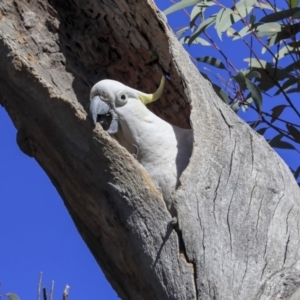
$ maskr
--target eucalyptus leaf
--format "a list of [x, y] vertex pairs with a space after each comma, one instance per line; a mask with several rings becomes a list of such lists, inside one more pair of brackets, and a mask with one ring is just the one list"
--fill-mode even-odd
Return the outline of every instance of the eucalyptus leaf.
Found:
[[250, 26], [246, 26], [242, 28], [239, 32], [235, 34], [235, 37], [231, 40], [236, 40], [241, 38], [252, 32], [252, 30], [248, 27]]
[[196, 19], [201, 15], [202, 17], [203, 12], [203, 8], [198, 6], [198, 4], [194, 6], [191, 12], [190, 17], [190, 27], [192, 27], [195, 25]]
[[261, 37], [264, 36], [270, 36], [282, 31], [282, 26], [279, 24], [274, 22], [272, 23], [268, 23], [260, 25], [259, 24], [256, 28], [257, 36]]
[[244, 6], [244, 7], [246, 6], [248, 7], [253, 6], [257, 4], [257, 0], [242, 0], [238, 2], [237, 2], [235, 6], [238, 8]]
[[226, 69], [225, 65], [222, 62], [222, 61], [211, 56], [206, 56], [202, 57], [196, 58], [197, 61], [209, 64], [209, 65], [222, 69]]
[[243, 5], [238, 5], [240, 2], [235, 6], [234, 13], [234, 22], [236, 23], [237, 21], [242, 19], [249, 15], [253, 9], [253, 6]]
[[281, 89], [278, 89], [274, 95], [275, 96], [280, 95], [278, 94], [282, 93], [282, 90], [286, 92], [295, 84], [297, 84], [299, 80], [297, 77], [288, 77], [290, 78], [287, 80], [281, 85]]
[[215, 23], [216, 15], [213, 15], [201, 23], [198, 27], [193, 33], [191, 37], [190, 36], [189, 44], [192, 44], [195, 39], [203, 32], [209, 27]]
[[204, 17], [204, 13], [207, 8], [217, 4], [213, 1], [203, 1], [194, 6], [191, 12], [190, 19], [190, 27], [193, 27], [195, 24], [196, 20], [198, 17], [202, 18]]
[[183, 35], [190, 29], [189, 26], [186, 26], [176, 31], [175, 33], [178, 39], [182, 37], [182, 35]]
[[288, 3], [289, 1], [289, 5], [291, 9], [296, 8], [298, 6], [299, 2], [299, 0], [289, 0]]
[[219, 38], [222, 40], [221, 34], [225, 31], [233, 24], [231, 20], [232, 20], [232, 16], [233, 12], [231, 9], [227, 8], [222, 8], [218, 13], [216, 17], [216, 22], [215, 27]]
[[261, 78], [261, 74], [257, 71], [251, 71], [251, 72], [246, 75], [245, 74], [246, 78], [248, 78], [250, 80], [254, 78]]
[[229, 100], [228, 96], [225, 92], [225, 91], [221, 89], [218, 85], [214, 84], [212, 84], [212, 86], [217, 95], [219, 96], [221, 100], [222, 100], [227, 104], [229, 104]]
[[300, 143], [300, 131], [294, 126], [288, 123], [287, 122], [286, 126], [289, 133], [290, 133], [297, 143]]
[[276, 34], [272, 34], [274, 35], [270, 35], [268, 38], [268, 43], [267, 45], [269, 48], [278, 43], [282, 43], [280, 42], [280, 38], [279, 40], [278, 37], [280, 35]]
[[244, 76], [243, 72], [239, 71], [241, 72], [238, 72], [238, 74], [234, 76], [233, 77], [239, 85], [241, 90], [244, 90], [246, 88], [246, 84], [245, 79], [246, 81], [245, 74]]
[[257, 131], [255, 131], [261, 135], [264, 135], [267, 129], [269, 129], [269, 127], [264, 127], [259, 129]]
[[280, 141], [276, 143], [272, 143], [272, 141], [269, 142], [269, 143], [271, 147], [283, 149], [288, 149], [293, 150], [296, 148], [291, 144], [289, 143], [284, 141]]
[[289, 65], [284, 68], [285, 71], [288, 75], [288, 73], [299, 69], [299, 61], [294, 61], [296, 62], [293, 62]]
[[300, 8], [294, 8], [290, 9], [290, 8], [285, 10], [279, 11], [277, 11], [273, 13], [269, 14], [265, 16], [259, 20], [260, 23], [264, 23], [275, 22], [283, 20], [293, 16], [293, 15], [299, 11], [300, 11]]
[[274, 107], [273, 107], [271, 111], [272, 111], [271, 118], [271, 123], [272, 123], [280, 116], [283, 111], [287, 106], [288, 105], [279, 105]]
[[299, 83], [297, 87], [295, 87], [291, 88], [286, 91], [286, 93], [299, 93], [300, 92], [300, 88]]
[[249, 63], [249, 67], [256, 68], [266, 68], [267, 64], [270, 64], [267, 61], [263, 60], [259, 60], [255, 58], [245, 58], [244, 61]]
[[238, 112], [239, 108], [240, 108], [239, 103], [238, 101], [235, 101], [233, 105], [232, 104], [231, 108], [236, 114]]
[[253, 27], [253, 25], [255, 24], [256, 18], [256, 14], [255, 16], [254, 11], [250, 16], [250, 23], [252, 27]]
[[[299, 53], [300, 51], [299, 44], [298, 47], [289, 46], [292, 44], [290, 42], [290, 45], [286, 45], [281, 48], [275, 55], [276, 59], [278, 59], [278, 60], [282, 58], [287, 55], [289, 55], [293, 53]], [[275, 58], [273, 58], [273, 62], [275, 63]], [[298, 43], [293, 43], [296, 44]]]
[[20, 298], [18, 297], [19, 296], [13, 293], [7, 293], [6, 295], [9, 300], [20, 300]]
[[262, 102], [262, 97], [261, 92], [257, 85], [256, 85], [253, 83], [247, 78], [245, 78], [245, 81], [247, 88], [250, 92], [254, 102], [259, 112], [260, 110], [261, 112]]
[[253, 98], [251, 97], [247, 97], [247, 99], [243, 102], [241, 106], [243, 111], [246, 112], [246, 110], [251, 106], [249, 105], [253, 102]]
[[174, 4], [162, 12], [166, 15], [170, 14], [182, 9], [186, 8], [186, 7], [194, 5], [204, 0], [181, 0], [181, 1]]
[[[274, 7], [271, 5], [267, 3], [257, 2], [255, 6], [261, 9], [266, 9], [270, 10], [275, 11]], [[276, 11], [280, 11], [277, 7], [276, 10]]]
[[[274, 64], [263, 60], [258, 60], [254, 58], [247, 58], [243, 60], [249, 63], [249, 69], [258, 71], [261, 74], [262, 78], [260, 85], [261, 84], [265, 86], [269, 86], [270, 84], [270, 88], [274, 86], [274, 82], [270, 79], [275, 76], [278, 81], [285, 80], [285, 79], [290, 77], [289, 72], [284, 69], [277, 68], [276, 69]], [[267, 90], [265, 89], [260, 87], [262, 90]]]
[[294, 177], [297, 181], [298, 176], [299, 178], [300, 172], [300, 166], [298, 166], [298, 167], [294, 173]]
[[273, 139], [269, 140], [269, 144], [273, 143], [274, 144], [278, 143], [279, 142], [280, 142], [283, 137], [283, 134], [279, 133], [281, 134], [276, 135]]
[[[191, 43], [189, 41], [190, 37], [186, 37], [184, 42], [182, 44], [188, 43], [189, 44], [201, 44], [203, 46], [211, 46], [211, 44], [209, 42], [202, 38], [198, 37]], [[180, 41], [181, 43], [181, 40]]]
[[298, 11], [294, 14], [293, 14], [292, 18], [295, 19], [300, 19], [300, 11]]

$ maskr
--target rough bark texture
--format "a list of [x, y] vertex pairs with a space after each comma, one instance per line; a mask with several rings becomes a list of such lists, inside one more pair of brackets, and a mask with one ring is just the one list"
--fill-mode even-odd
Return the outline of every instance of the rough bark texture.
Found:
[[[0, 101], [11, 117], [18, 131], [17, 141], [22, 151], [36, 159], [51, 179], [62, 197], [79, 231], [112, 285], [122, 299], [296, 299], [300, 284], [299, 245], [299, 189], [288, 168], [261, 137], [254, 132], [217, 98], [208, 82], [202, 78], [166, 24], [163, 16], [150, 0], [90, 0], [86, 1], [2, 0], [0, 4]], [[160, 194], [141, 165], [97, 125], [95, 129], [87, 115], [90, 87], [102, 78], [112, 78], [149, 93], [156, 88], [162, 74], [170, 75], [165, 97], [150, 107], [154, 112], [171, 123], [185, 127], [191, 125], [194, 131], [194, 148], [189, 166], [183, 174], [176, 202], [180, 227], [174, 230], [166, 228], [170, 217]]]

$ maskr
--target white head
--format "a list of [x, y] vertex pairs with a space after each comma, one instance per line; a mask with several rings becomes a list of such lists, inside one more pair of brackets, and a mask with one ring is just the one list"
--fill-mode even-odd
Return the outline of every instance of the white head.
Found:
[[134, 89], [127, 86], [117, 81], [111, 80], [103, 80], [95, 84], [91, 90], [90, 95], [90, 110], [94, 123], [99, 121], [102, 126], [110, 117], [111, 121], [109, 127], [107, 131], [110, 134], [114, 134], [118, 131], [119, 127], [118, 116], [118, 108], [125, 106], [128, 102], [129, 99], [136, 100], [140, 105], [140, 103], [144, 105], [156, 101], [163, 94], [164, 88], [165, 78], [163, 77], [161, 81], [160, 85], [157, 91], [153, 94], [147, 94]]

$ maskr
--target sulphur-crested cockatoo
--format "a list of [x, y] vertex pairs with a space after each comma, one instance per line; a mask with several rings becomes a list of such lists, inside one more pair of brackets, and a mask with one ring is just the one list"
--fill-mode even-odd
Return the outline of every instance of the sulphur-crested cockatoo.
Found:
[[136, 157], [139, 162], [143, 165], [156, 185], [161, 191], [167, 206], [171, 213], [173, 212], [173, 202], [172, 200], [174, 192], [179, 185], [179, 177], [187, 166], [191, 155], [193, 139], [192, 130], [179, 128], [166, 122], [147, 109], [146, 104], [150, 103], [158, 99], [163, 94], [165, 78], [163, 78], [157, 91], [153, 94], [146, 94], [124, 85], [118, 81], [110, 80], [103, 80], [94, 85], [90, 94], [90, 110], [94, 123], [99, 122], [103, 125], [105, 118], [110, 115], [111, 121], [106, 131], [117, 139], [120, 144]]

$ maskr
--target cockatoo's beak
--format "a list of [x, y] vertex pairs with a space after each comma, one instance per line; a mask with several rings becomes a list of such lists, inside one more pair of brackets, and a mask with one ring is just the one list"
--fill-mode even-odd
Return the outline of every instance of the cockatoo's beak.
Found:
[[[109, 104], [101, 99], [100, 96], [96, 96], [91, 100], [90, 110], [93, 120], [95, 124], [99, 122], [105, 131], [111, 135], [117, 133], [118, 129], [118, 117], [117, 115], [110, 106]], [[107, 130], [105, 129], [108, 128]]]
[[154, 94], [148, 94], [141, 92], [137, 90], [135, 90], [137, 93], [142, 103], [146, 105], [147, 104], [151, 103], [159, 99], [163, 93], [164, 92], [165, 78], [166, 77], [162, 77], [159, 88], [157, 90]]

